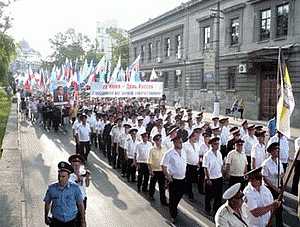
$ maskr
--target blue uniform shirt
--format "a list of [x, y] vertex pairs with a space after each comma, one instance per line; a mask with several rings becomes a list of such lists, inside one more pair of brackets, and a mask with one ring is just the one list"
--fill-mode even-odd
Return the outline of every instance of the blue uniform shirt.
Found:
[[73, 184], [75, 183], [68, 182], [68, 184], [64, 187], [62, 187], [57, 183], [52, 184], [49, 186], [44, 199], [44, 202], [52, 202], [51, 209], [52, 216], [57, 219], [63, 222], [67, 222], [72, 220], [75, 219], [78, 211], [76, 203], [81, 202], [83, 201], [82, 194], [78, 186], [79, 185]]
[[273, 118], [269, 120], [267, 124], [268, 129], [269, 131], [270, 137], [274, 136], [276, 133], [276, 118]]

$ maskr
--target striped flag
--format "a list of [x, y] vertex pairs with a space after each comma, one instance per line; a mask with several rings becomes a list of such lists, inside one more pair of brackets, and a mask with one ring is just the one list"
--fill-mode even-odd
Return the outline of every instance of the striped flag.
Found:
[[277, 78], [277, 80], [280, 82], [278, 92], [279, 96], [277, 106], [277, 119], [276, 117], [277, 122], [276, 124], [277, 130], [287, 137], [290, 138], [290, 118], [294, 109], [295, 105], [294, 96], [293, 97], [292, 87], [289, 74], [288, 69], [283, 59], [281, 59], [281, 49], [279, 49], [278, 63]]

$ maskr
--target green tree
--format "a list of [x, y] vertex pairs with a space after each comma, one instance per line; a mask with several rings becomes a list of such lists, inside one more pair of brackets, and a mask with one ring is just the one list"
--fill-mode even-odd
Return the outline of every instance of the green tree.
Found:
[[112, 52], [112, 65], [116, 65], [119, 58], [120, 55], [121, 57], [121, 65], [122, 65], [124, 69], [129, 65], [129, 39], [120, 29], [111, 27], [106, 30], [106, 31], [111, 37], [113, 41]]
[[0, 80], [3, 84], [8, 82], [8, 75], [10, 64], [14, 59], [16, 56], [16, 46], [14, 41], [10, 36], [6, 34], [7, 30], [11, 27], [11, 19], [10, 17], [5, 15], [5, 8], [10, 4], [6, 4], [2, 1], [0, 1]]
[[55, 35], [54, 38], [48, 40], [50, 41], [51, 47], [54, 51], [50, 58], [54, 59], [53, 64], [60, 65], [64, 63], [66, 58], [71, 59], [74, 63], [77, 58], [79, 66], [80, 64], [81, 66], [86, 58], [89, 61], [94, 60], [95, 63], [102, 58], [103, 54], [96, 50], [98, 45], [96, 41], [91, 41], [89, 37], [81, 33], [76, 33], [75, 29], [71, 28], [64, 33], [60, 32]]

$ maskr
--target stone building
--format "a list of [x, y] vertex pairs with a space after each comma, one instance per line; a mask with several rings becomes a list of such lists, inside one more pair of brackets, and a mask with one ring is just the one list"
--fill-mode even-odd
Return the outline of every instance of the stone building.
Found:
[[[164, 91], [170, 104], [179, 100], [182, 105], [213, 112], [213, 104], [216, 97], [220, 100], [220, 113], [224, 114], [226, 109], [231, 107], [235, 99], [243, 100], [245, 107], [244, 117], [252, 119], [259, 119], [266, 120], [275, 113], [276, 105], [276, 86], [278, 53], [280, 46], [289, 70], [293, 87], [296, 105], [292, 118], [292, 126], [300, 126], [300, 115], [298, 103], [300, 96], [300, 1], [292, 0], [192, 0], [155, 18], [135, 27], [129, 31], [131, 41], [130, 48], [130, 59], [131, 63], [140, 53], [141, 57], [141, 68], [147, 79], [153, 67], [159, 75], [159, 80], [164, 82]], [[220, 10], [218, 10], [218, 1]]]

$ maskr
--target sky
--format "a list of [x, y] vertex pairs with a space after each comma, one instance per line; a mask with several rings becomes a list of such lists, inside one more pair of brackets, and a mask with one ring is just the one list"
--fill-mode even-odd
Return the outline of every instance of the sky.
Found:
[[116, 20], [119, 27], [128, 30], [146, 21], [150, 18], [154, 18], [178, 6], [188, 0], [18, 0], [10, 6], [9, 12], [14, 19], [12, 28], [9, 33], [18, 41], [24, 39], [29, 42], [30, 46], [36, 50], [40, 51], [44, 58], [51, 53], [49, 42], [49, 38], [53, 38], [56, 33], [65, 31], [69, 28], [75, 28], [76, 32], [81, 32], [94, 39], [96, 31], [96, 21]]

